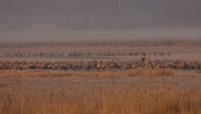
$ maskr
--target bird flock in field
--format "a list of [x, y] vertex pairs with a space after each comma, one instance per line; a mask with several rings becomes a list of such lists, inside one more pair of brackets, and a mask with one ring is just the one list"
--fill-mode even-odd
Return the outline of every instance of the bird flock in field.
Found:
[[[90, 52], [74, 52], [62, 53], [56, 52], [58, 53], [48, 52], [26, 53], [6, 53], [0, 54], [0, 58], [22, 58], [25, 60], [24, 61], [20, 60], [16, 61], [10, 61], [0, 60], [0, 69], [3, 70], [7, 69], [28, 70], [37, 70], [35, 69], [44, 70], [73, 70], [77, 71], [84, 70], [90, 71], [101, 70], [127, 70], [135, 68], [168, 68], [175, 69], [188, 70], [201, 71], [201, 61], [187, 61], [183, 60], [155, 59], [154, 60], [148, 59], [148, 57], [153, 56], [160, 56], [158, 57], [167, 56], [171, 56], [172, 52], [148, 52], [150, 53], [143, 52], [137, 51], [139, 52], [129, 52], [125, 53], [117, 52], [104, 52], [100, 53]], [[67, 59], [65, 60], [51, 61], [27, 61], [23, 58], [92, 58], [90, 60], [84, 61], [79, 60], [73, 61]], [[118, 59], [118, 57], [136, 57], [139, 59]], [[113, 58], [111, 59], [95, 59], [97, 58]]]
[[81, 61], [33, 61], [35, 62], [27, 61], [0, 61], [0, 69], [3, 70], [8, 69], [27, 70], [38, 70], [36, 69], [43, 70], [73, 70], [77, 71], [84, 70], [90, 71], [99, 70], [126, 70], [136, 68], [169, 68], [174, 69], [189, 70], [200, 71], [201, 69], [201, 62], [199, 61], [194, 61], [174, 60], [149, 60], [145, 58], [141, 58], [140, 60], [123, 60], [125, 61], [117, 60], [109, 60], [105, 61], [101, 60]]
[[61, 53], [47, 52], [29, 53], [22, 53], [18, 52], [12, 53], [4, 53], [0, 54], [0, 57], [9, 58], [82, 58], [82, 57], [86, 58], [107, 57], [131, 57], [148, 56], [169, 56], [173, 53], [169, 52], [150, 52], [148, 53], [139, 51], [139, 52], [122, 53], [114, 52], [113, 53], [109, 52], [98, 53], [86, 52], [69, 52], [63, 53], [65, 52]]

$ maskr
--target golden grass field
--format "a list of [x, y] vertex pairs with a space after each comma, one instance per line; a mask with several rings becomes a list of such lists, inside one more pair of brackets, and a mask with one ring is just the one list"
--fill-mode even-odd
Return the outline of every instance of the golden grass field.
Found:
[[0, 114], [201, 114], [201, 86], [199, 74], [188, 76], [182, 76], [170, 69], [134, 69], [127, 71], [119, 71], [115, 72], [109, 71], [86, 72], [86, 71], [81, 72], [49, 71], [22, 71], [14, 70], [0, 71]]
[[127, 77], [144, 76], [152, 77], [157, 76], [172, 76], [174, 71], [168, 68], [136, 68], [134, 69], [122, 71], [73, 71], [49, 70], [22, 70], [24, 71], [18, 70], [0, 70], [0, 75], [4, 77]]
[[[0, 114], [201, 114], [201, 74], [197, 71], [186, 71], [167, 68], [132, 68], [134, 69], [124, 70], [87, 71], [83, 70], [81, 71], [61, 70], [30, 70], [2, 69], [0, 71]], [[47, 47], [42, 49], [38, 48], [29, 49], [23, 48], [4, 48], [0, 49], [0, 53], [10, 53], [17, 52], [29, 54], [29, 52], [36, 53], [40, 51], [49, 52], [49, 51], [56, 52], [75, 52], [79, 51], [86, 52], [100, 52], [127, 53], [135, 51], [158, 52], [171, 52], [171, 56], [158, 56], [154, 59], [170, 59], [200, 60], [200, 47], [191, 47], [187, 48], [177, 47], [162, 48], [158, 47], [125, 48], [121, 48], [117, 47], [113, 48], [80, 48], [82, 47], [74, 48], [51, 48]], [[4, 55], [0, 60], [13, 61], [17, 60], [22, 61], [49, 61], [60, 60], [60, 58], [4, 58]], [[123, 57], [115, 56], [112, 58], [105, 58], [104, 60], [110, 59], [135, 60], [141, 57]], [[63, 61], [67, 60], [70, 61], [82, 61], [92, 60], [95, 58], [64, 58]], [[147, 58], [151, 59], [156, 56], [147, 56]]]
[[200, 85], [201, 77], [155, 77], [151, 78], [147, 77], [118, 77], [114, 78], [108, 77], [103, 78], [103, 77], [57, 77], [42, 78], [24, 77], [15, 77], [11, 78], [1, 78], [0, 84], [0, 114], [201, 114], [201, 83]]

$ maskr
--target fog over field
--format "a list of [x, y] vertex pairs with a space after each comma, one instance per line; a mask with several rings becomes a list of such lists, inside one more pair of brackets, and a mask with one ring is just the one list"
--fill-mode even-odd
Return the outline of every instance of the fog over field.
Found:
[[0, 0], [0, 42], [13, 41], [55, 41], [82, 40], [123, 39], [136, 39], [165, 38], [176, 38], [183, 39], [190, 38], [199, 39], [201, 36], [201, 0]]
[[0, 0], [0, 114], [201, 114], [201, 8], [201, 0]]

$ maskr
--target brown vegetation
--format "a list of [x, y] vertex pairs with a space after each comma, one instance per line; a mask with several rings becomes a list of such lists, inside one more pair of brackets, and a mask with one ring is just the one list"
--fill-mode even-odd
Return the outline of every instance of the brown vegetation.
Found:
[[[175, 83], [168, 84], [164, 82], [163, 84], [147, 84], [123, 83], [119, 84], [114, 82], [110, 84], [111, 83], [101, 82], [105, 84], [98, 83], [98, 79], [95, 83], [85, 83], [84, 80], [73, 84], [63, 87], [57, 83], [56, 85], [52, 84], [48, 86], [49, 88], [40, 91], [27, 93], [21, 93], [22, 89], [20, 88], [15, 91], [0, 94], [0, 114], [201, 114], [201, 90], [197, 88], [189, 87], [185, 89], [174, 84]], [[57, 88], [53, 89], [54, 86], [60, 86]], [[36, 91], [36, 88], [31, 90]]]
[[[0, 46], [2, 50], [0, 54], [0, 114], [201, 114], [201, 86], [200, 81], [201, 61], [195, 60], [194, 59], [187, 61], [180, 58], [176, 59], [168, 58], [175, 54], [170, 53], [175, 49], [169, 49], [165, 51], [159, 48], [154, 51], [152, 49], [146, 50], [129, 48], [128, 49], [119, 51], [119, 49], [123, 47], [150, 46], [165, 46], [169, 47], [174, 46], [200, 46], [200, 42], [190, 42], [186, 41], [178, 43], [178, 41], [170, 41], [159, 42], [161, 41], [147, 42], [142, 41], [136, 42], [87, 42], [81, 43], [77, 42], [61, 43], [41, 43], [13, 44], [8, 45], [6, 44]], [[98, 47], [105, 47], [106, 46], [120, 47], [118, 48], [112, 48], [109, 52], [106, 48], [101, 51], [100, 52]], [[59, 47], [67, 47], [60, 51], [60, 48], [53, 50], [48, 46]], [[95, 51], [93, 49], [87, 50], [81, 48], [84, 47], [97, 47]], [[39, 48], [33, 52], [32, 47], [38, 47], [47, 48], [43, 50]], [[80, 47], [75, 50], [68, 48], [73, 46]], [[192, 49], [189, 51], [184, 51], [187, 56]], [[24, 47], [30, 47], [24, 52]], [[14, 47], [7, 50], [7, 47]], [[196, 53], [200, 52], [198, 49]], [[70, 60], [72, 59], [76, 58], [76, 60]], [[182, 54], [184, 49], [182, 48]], [[176, 51], [172, 53], [178, 53]], [[149, 57], [154, 57], [154, 59]]]
[[135, 68], [137, 69], [130, 70], [129, 73], [130, 76], [153, 76], [151, 77], [156, 76], [173, 76], [173, 71], [171, 69], [167, 68]]
[[0, 70], [0, 76], [7, 77], [75, 77], [73, 76], [80, 77], [126, 77], [143, 76], [173, 76], [173, 72], [171, 69], [167, 68], [134, 68], [134, 69], [119, 71], [63, 71], [57, 70], [59, 71], [51, 70], [23, 70], [25, 71], [17, 70]]

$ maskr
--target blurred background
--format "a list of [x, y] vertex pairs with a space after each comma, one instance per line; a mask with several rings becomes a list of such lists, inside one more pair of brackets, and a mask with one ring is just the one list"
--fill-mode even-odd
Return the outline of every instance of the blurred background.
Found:
[[122, 40], [145, 39], [193, 39], [197, 39], [201, 38], [201, 0], [0, 0], [0, 42], [44, 41], [60, 41], [95, 40]]

